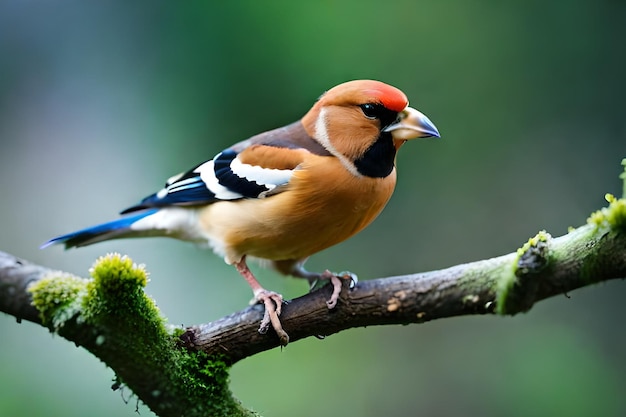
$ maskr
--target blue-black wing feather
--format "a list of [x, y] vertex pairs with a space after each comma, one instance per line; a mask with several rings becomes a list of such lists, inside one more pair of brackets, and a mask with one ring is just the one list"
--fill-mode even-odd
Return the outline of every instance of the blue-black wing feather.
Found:
[[156, 193], [150, 195], [141, 200], [141, 202], [120, 212], [120, 214], [124, 214], [150, 208], [157, 208], [178, 205], [192, 205], [209, 204], [219, 200], [213, 192], [208, 188], [198, 172], [195, 171], [201, 164], [181, 175], [174, 181], [170, 183], [166, 183], [164, 189]]
[[[272, 192], [284, 183], [261, 183], [234, 173], [231, 164], [240, 152], [253, 145], [262, 145], [280, 148], [299, 149], [304, 149], [314, 154], [324, 156], [330, 156], [329, 152], [321, 145], [309, 136], [299, 121], [290, 125], [260, 134], [234, 145], [216, 156], [213, 160], [213, 172], [198, 172], [208, 168], [201, 164], [168, 182], [162, 190], [145, 198], [138, 204], [123, 210], [121, 214], [152, 208], [157, 208], [171, 206], [179, 206], [202, 205], [224, 200], [234, 200], [242, 198], [255, 198], [269, 195], [268, 190]], [[210, 184], [206, 183], [203, 177], [210, 180]]]
[[270, 189], [263, 185], [258, 184], [254, 181], [248, 180], [239, 176], [232, 171], [231, 165], [232, 161], [236, 158], [238, 153], [232, 150], [225, 150], [214, 159], [214, 163], [215, 175], [218, 180], [219, 184], [236, 193], [248, 198], [255, 198]]
[[[138, 204], [123, 210], [121, 214], [133, 212], [150, 208], [157, 208], [171, 206], [181, 206], [202, 205], [224, 200], [216, 190], [211, 190], [210, 186], [203, 179], [200, 171], [203, 164], [201, 164], [177, 177], [172, 181], [167, 183], [163, 189], [145, 198]], [[256, 198], [270, 188], [239, 176], [232, 171], [231, 164], [239, 153], [230, 149], [222, 152], [213, 159], [213, 172], [206, 173], [207, 176], [214, 176], [216, 183], [223, 187], [229, 194], [228, 200], [234, 200], [244, 198]]]

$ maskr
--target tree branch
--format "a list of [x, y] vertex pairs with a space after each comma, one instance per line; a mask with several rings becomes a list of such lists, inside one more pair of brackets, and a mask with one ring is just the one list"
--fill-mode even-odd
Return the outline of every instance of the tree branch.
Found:
[[[233, 400], [226, 386], [227, 372], [224, 367], [262, 351], [280, 346], [275, 333], [258, 334], [258, 326], [262, 316], [262, 306], [253, 306], [210, 323], [193, 326], [174, 332], [166, 330], [155, 306], [144, 294], [145, 272], [123, 257], [104, 258], [98, 261], [91, 272], [94, 278], [87, 280], [32, 264], [0, 251], [0, 311], [46, 326], [89, 350], [113, 368], [121, 382], [126, 384], [158, 415], [176, 415], [180, 409], [189, 410], [187, 415], [251, 415]], [[281, 321], [292, 342], [310, 336], [326, 336], [349, 328], [377, 325], [419, 323], [442, 318], [474, 314], [515, 314], [529, 310], [538, 301], [598, 282], [626, 277], [626, 200], [608, 196], [609, 206], [593, 214], [586, 225], [554, 240], [547, 232], [540, 232], [515, 253], [431, 272], [376, 279], [360, 283], [350, 290], [345, 284], [338, 305], [330, 311], [325, 304], [330, 292], [329, 286], [291, 301], [284, 306]], [[212, 407], [197, 406], [211, 401]]]
[[[511, 315], [529, 310], [535, 302], [598, 282], [626, 277], [626, 234], [622, 232], [597, 233], [594, 226], [588, 225], [557, 239], [546, 238], [541, 254], [536, 252], [537, 245], [530, 245], [522, 255], [514, 253], [490, 259], [464, 264], [441, 270], [395, 277], [382, 278], [361, 282], [351, 291], [344, 285], [338, 306], [332, 310], [327, 309], [325, 302], [331, 291], [329, 287], [293, 300], [283, 307], [281, 321], [292, 342], [314, 335], [327, 336], [349, 328], [378, 325], [420, 323], [432, 320], [463, 315], [502, 313]], [[277, 335], [260, 335], [257, 330], [263, 309], [254, 306], [207, 324], [189, 327], [183, 336], [188, 346], [210, 353], [223, 353], [231, 363], [280, 345]], [[507, 281], [513, 280], [513, 286], [503, 298]]]
[[30, 284], [39, 280], [52, 270], [15, 257], [4, 252], [0, 252], [0, 311], [16, 317], [18, 321], [25, 320], [41, 324], [39, 313], [32, 303], [31, 295], [27, 290]]

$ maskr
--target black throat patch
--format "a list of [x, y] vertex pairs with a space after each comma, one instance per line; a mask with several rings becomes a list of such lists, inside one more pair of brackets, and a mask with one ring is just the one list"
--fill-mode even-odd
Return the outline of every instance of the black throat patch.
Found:
[[391, 134], [384, 131], [366, 152], [358, 159], [353, 163], [359, 173], [368, 177], [379, 178], [383, 178], [389, 175], [392, 171], [394, 166], [396, 151]]

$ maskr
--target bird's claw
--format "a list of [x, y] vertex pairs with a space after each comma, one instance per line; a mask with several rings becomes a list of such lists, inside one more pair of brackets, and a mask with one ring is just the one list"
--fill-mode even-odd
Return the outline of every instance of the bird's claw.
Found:
[[328, 270], [326, 270], [320, 274], [319, 278], [323, 280], [328, 280], [333, 287], [333, 291], [330, 298], [326, 302], [328, 309], [332, 309], [336, 306], [342, 287], [342, 280], [350, 280], [349, 288], [353, 289], [358, 281], [357, 275], [347, 271], [343, 271], [338, 274], [335, 274]]
[[263, 289], [255, 294], [254, 301], [264, 304], [265, 309], [264, 316], [259, 327], [259, 333], [264, 334], [268, 331], [270, 324], [272, 326], [279, 338], [281, 346], [286, 346], [289, 341], [289, 336], [283, 329], [278, 316], [281, 315], [283, 299], [282, 295], [272, 291], [268, 291]]
[[358, 283], [358, 276], [355, 274], [349, 271], [343, 271], [335, 275], [343, 279], [349, 279], [350, 281], [349, 285], [349, 289], [352, 290], [355, 288]]

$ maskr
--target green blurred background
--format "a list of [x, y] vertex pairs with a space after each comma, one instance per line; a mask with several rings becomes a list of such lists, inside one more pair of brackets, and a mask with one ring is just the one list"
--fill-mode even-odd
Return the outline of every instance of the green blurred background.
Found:
[[[244, 281], [216, 256], [187, 244], [164, 239], [116, 241], [68, 252], [37, 249], [47, 238], [116, 217], [116, 213], [161, 187], [165, 178], [209, 158], [236, 140], [298, 119], [324, 90], [349, 79], [375, 78], [405, 90], [413, 106], [427, 114], [441, 131], [443, 139], [411, 142], [398, 155], [399, 184], [391, 203], [375, 223], [357, 237], [311, 258], [309, 269], [352, 270], [363, 279], [434, 269], [511, 252], [542, 228], [556, 236], [584, 223], [589, 213], [603, 205], [605, 192], [620, 193], [620, 160], [626, 156], [625, 77], [626, 2], [618, 1], [359, 1], [281, 2], [275, 1], [183, 2], [6, 1], [0, 2], [0, 222], [0, 249], [41, 264], [85, 276], [94, 258], [118, 250], [147, 265], [152, 277], [147, 289], [172, 324], [188, 325], [212, 320], [245, 307], [251, 295]], [[320, 341], [313, 338], [243, 360], [232, 369], [232, 389], [239, 400], [267, 416], [452, 416], [621, 416], [626, 415], [625, 283], [620, 281], [585, 289], [540, 303], [528, 313], [513, 318], [464, 317], [418, 325], [350, 330]], [[0, 416], [135, 416], [136, 399], [110, 390], [113, 373], [87, 352], [31, 323], [16, 324], [12, 317], [0, 315]], [[263, 284], [292, 298], [307, 292], [305, 283], [256, 269]], [[141, 416], [152, 413], [140, 404]]]

